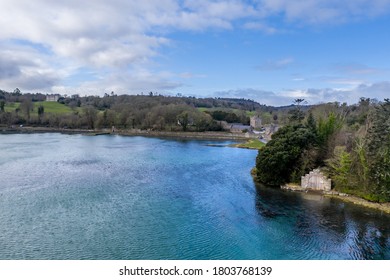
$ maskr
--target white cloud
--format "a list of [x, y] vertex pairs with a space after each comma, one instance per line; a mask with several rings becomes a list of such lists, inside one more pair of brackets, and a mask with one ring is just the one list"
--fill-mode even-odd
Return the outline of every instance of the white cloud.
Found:
[[310, 104], [316, 104], [326, 102], [345, 102], [349, 104], [357, 103], [361, 97], [375, 98], [379, 100], [390, 97], [390, 82], [385, 81], [371, 84], [361, 84], [349, 89], [326, 88], [290, 89], [279, 92], [267, 91], [259, 89], [247, 88], [249, 89], [240, 89], [220, 91], [214, 93], [215, 96], [220, 97], [243, 98], [251, 99], [263, 104], [277, 106], [284, 106], [293, 104], [294, 99], [302, 98]]
[[360, 97], [375, 98], [379, 100], [383, 100], [385, 98], [389, 98], [390, 94], [390, 82], [385, 81], [369, 84], [360, 84], [350, 88], [330, 88], [316, 89], [312, 88], [304, 90], [288, 90], [282, 93], [284, 97], [288, 96], [296, 98], [305, 98], [310, 104], [314, 104], [322, 102], [333, 102], [337, 101], [342, 102], [346, 102], [349, 104], [357, 103], [359, 101]]
[[267, 34], [274, 34], [282, 31], [276, 28], [269, 26], [266, 24], [261, 22], [255, 21], [249, 21], [251, 22], [247, 22], [242, 26], [246, 29], [253, 30], [258, 30], [263, 32]]
[[[46, 90], [57, 82], [61, 85], [62, 73], [72, 77], [71, 69], [89, 68], [94, 69], [104, 75], [107, 71], [115, 76], [121, 77], [122, 73], [132, 69], [147, 69], [159, 53], [161, 46], [169, 46], [170, 40], [167, 35], [174, 30], [184, 30], [199, 31], [211, 28], [231, 29], [234, 20], [252, 15], [256, 12], [253, 7], [241, 1], [184, 1], [168, 0], [150, 1], [96, 0], [92, 2], [88, 1], [64, 0], [55, 1], [43, 0], [32, 1], [28, 0], [2, 0], [0, 12], [0, 43], [15, 56], [22, 55], [18, 58], [2, 60], [1, 64], [2, 86], [12, 85], [34, 89], [40, 85], [34, 79], [45, 76], [46, 82], [42, 82], [42, 90]], [[51, 53], [46, 58], [34, 49], [26, 50], [30, 58], [42, 60], [45, 65], [35, 63], [35, 68], [44, 68], [35, 72], [31, 68], [27, 71], [26, 61], [23, 54], [14, 50], [15, 44], [11, 43], [16, 38], [20, 46], [32, 44], [41, 45], [45, 53]], [[159, 78], [159, 72], [146, 77], [142, 74], [132, 75], [131, 79], [138, 79], [136, 87], [128, 89], [138, 90], [142, 81], [147, 88], [151, 83], [157, 86]], [[172, 86], [178, 84], [173, 81], [164, 81]], [[59, 71], [61, 75], [51, 75]], [[102, 79], [95, 82], [100, 85]], [[8, 80], [3, 81], [6, 75]], [[133, 83], [127, 83], [130, 87]], [[107, 82], [112, 80], [107, 78]]]
[[232, 0], [228, 1], [219, 1], [199, 0], [195, 1], [191, 0], [186, 0], [184, 6], [185, 7], [194, 10], [197, 14], [201, 14], [207, 17], [212, 18], [218, 18], [228, 20], [232, 20], [245, 17], [256, 15], [257, 11], [251, 6], [247, 4], [243, 1]]
[[278, 106], [289, 105], [293, 103], [293, 99], [289, 96], [284, 96], [279, 93], [279, 94], [272, 91], [268, 91], [259, 89], [249, 88], [244, 89], [240, 89], [220, 91], [215, 92], [214, 94], [216, 97], [237, 98], [242, 98], [254, 100], [262, 104]]
[[0, 78], [2, 89], [12, 90], [17, 87], [23, 90], [27, 90], [31, 91], [43, 89], [49, 90], [54, 85], [59, 82], [65, 71], [66, 70], [54, 71], [50, 65], [51, 57], [40, 52], [31, 47], [27, 46], [12, 45], [12, 49], [3, 48], [3, 44], [0, 44]]
[[[138, 90], [142, 87], [151, 87], [172, 88], [182, 85], [176, 80], [181, 78], [177, 75], [166, 77], [161, 74], [164, 70], [147, 71], [163, 48], [173, 43], [169, 37], [173, 31], [185, 31], [198, 32], [213, 29], [230, 29], [241, 27], [248, 29], [255, 29], [271, 34], [279, 31], [269, 23], [276, 17], [284, 18], [289, 22], [296, 22], [300, 24], [311, 24], [346, 21], [386, 14], [390, 5], [390, 0], [348, 0], [344, 1], [326, 0], [304, 0], [300, 1], [276, 0], [241, 1], [237, 0], [201, 0], [197, 1], [185, 0], [150, 0], [146, 1], [104, 0], [85, 1], [73, 0], [2, 0], [0, 12], [0, 43], [1, 47], [0, 60], [0, 72], [1, 86], [10, 88], [23, 87], [27, 90], [48, 90], [68, 86], [65, 82], [81, 68], [92, 69], [100, 79], [86, 82], [94, 84], [90, 87], [110, 87], [110, 82], [118, 84], [117, 87], [127, 87], [127, 91]], [[293, 58], [285, 58], [275, 61], [267, 61], [260, 68], [271, 70], [283, 69], [293, 63]]]
[[83, 81], [79, 86], [54, 86], [52, 91], [62, 94], [69, 94], [74, 93], [82, 95], [103, 95], [104, 93], [113, 91], [117, 94], [139, 94], [143, 92], [145, 93], [150, 91], [162, 93], [168, 92], [183, 85], [183, 84], [170, 80], [171, 74], [163, 72], [154, 73], [139, 69], [136, 71], [131, 71], [120, 73], [113, 72], [105, 75], [96, 80], [88, 81]]

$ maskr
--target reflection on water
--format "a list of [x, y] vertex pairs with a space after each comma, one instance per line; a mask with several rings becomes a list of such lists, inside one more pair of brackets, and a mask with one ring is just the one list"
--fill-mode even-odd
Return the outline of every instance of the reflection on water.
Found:
[[178, 141], [152, 138], [109, 136], [90, 137], [78, 135], [44, 134], [26, 135], [0, 135], [0, 165], [1, 169], [0, 198], [0, 259], [390, 259], [389, 215], [351, 205], [341, 201], [310, 194], [292, 193], [254, 185], [250, 174], [258, 152], [251, 150], [226, 147], [230, 141]]
[[[258, 184], [256, 188], [256, 194], [255, 205], [260, 219], [273, 219], [288, 224], [291, 230], [287, 233], [291, 243], [302, 244], [300, 251], [313, 251], [309, 258], [320, 259], [390, 259], [389, 249], [390, 245], [390, 225], [388, 215], [344, 202], [333, 198], [326, 197], [313, 193], [294, 193], [266, 187]], [[299, 251], [296, 258], [300, 258]]]

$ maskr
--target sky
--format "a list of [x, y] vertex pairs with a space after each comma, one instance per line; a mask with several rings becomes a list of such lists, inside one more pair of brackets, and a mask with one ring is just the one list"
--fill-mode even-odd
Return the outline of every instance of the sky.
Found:
[[337, 101], [352, 104], [358, 102], [360, 97], [368, 97], [380, 100], [390, 97], [390, 0], [228, 0], [224, 1], [186, 0], [92, 0], [88, 1], [72, 0], [0, 0], [0, 89], [11, 91], [18, 87], [22, 92], [31, 92], [90, 95], [101, 95], [113, 92], [117, 94], [146, 94], [151, 91], [159, 94], [204, 97], [223, 97], [251, 99], [263, 104], [278, 106], [292, 104], [295, 98], [304, 98], [308, 104]]

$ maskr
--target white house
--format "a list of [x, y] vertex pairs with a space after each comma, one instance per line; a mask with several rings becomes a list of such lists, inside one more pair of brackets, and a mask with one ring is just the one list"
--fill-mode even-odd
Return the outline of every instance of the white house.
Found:
[[46, 101], [57, 102], [59, 100], [60, 96], [59, 94], [47, 94], [46, 97]]

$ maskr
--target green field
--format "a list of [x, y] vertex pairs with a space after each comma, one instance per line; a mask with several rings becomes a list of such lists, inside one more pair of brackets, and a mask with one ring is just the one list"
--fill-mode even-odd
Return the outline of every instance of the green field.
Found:
[[242, 148], [253, 149], [259, 149], [266, 145], [265, 144], [259, 140], [255, 139], [251, 139], [244, 143], [235, 144], [234, 147]]
[[34, 102], [34, 111], [37, 111], [38, 106], [42, 105], [44, 108], [44, 112], [47, 113], [56, 113], [60, 114], [67, 113], [71, 113], [72, 111], [73, 110], [69, 107], [63, 104], [57, 102], [53, 102], [45, 101], [43, 102]]
[[[52, 102], [45, 101], [41, 102], [34, 102], [34, 112], [36, 112], [37, 114], [38, 108], [41, 104], [44, 108], [44, 112], [47, 113], [55, 113], [60, 114], [69, 113], [73, 112], [71, 108], [63, 104], [56, 102]], [[20, 103], [16, 102], [14, 103], [6, 103], [5, 107], [5, 111], [8, 112], [14, 112], [20, 105]]]
[[4, 108], [5, 112], [14, 112], [16, 108], [19, 108], [20, 103], [6, 103]]
[[197, 109], [202, 112], [215, 110], [215, 108], [200, 107], [197, 108]]

